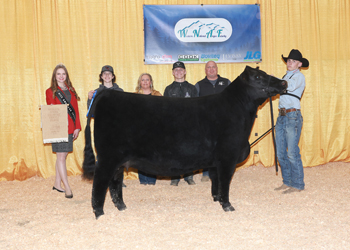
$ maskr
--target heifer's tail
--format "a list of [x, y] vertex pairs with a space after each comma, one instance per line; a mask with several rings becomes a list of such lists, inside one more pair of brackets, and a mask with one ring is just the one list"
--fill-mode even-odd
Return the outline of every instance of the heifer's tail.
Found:
[[88, 117], [87, 122], [85, 129], [85, 143], [84, 154], [83, 169], [83, 173], [82, 178], [85, 179], [92, 180], [94, 175], [94, 173], [96, 166], [95, 161], [95, 157], [92, 146], [91, 141], [91, 132], [90, 125], [91, 115], [91, 111]]

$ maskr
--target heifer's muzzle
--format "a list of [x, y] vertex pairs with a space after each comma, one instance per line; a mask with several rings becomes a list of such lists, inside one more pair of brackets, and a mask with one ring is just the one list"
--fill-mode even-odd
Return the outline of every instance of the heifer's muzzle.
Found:
[[[267, 93], [269, 97], [272, 97], [273, 95], [271, 91], [270, 90], [271, 77], [273, 76], [269, 75], [268, 83], [267, 87], [262, 90]], [[287, 81], [283, 80], [281, 83], [282, 86], [285, 86], [285, 90], [282, 92], [285, 93], [286, 91], [288, 86], [286, 85], [288, 85]]]

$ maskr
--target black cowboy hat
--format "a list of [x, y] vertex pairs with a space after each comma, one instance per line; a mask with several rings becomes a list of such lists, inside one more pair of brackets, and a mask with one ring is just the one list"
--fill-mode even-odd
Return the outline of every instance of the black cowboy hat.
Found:
[[300, 67], [308, 67], [309, 65], [309, 61], [305, 58], [303, 58], [301, 52], [298, 50], [292, 49], [290, 52], [288, 57], [283, 57], [283, 53], [282, 56], [283, 59], [286, 63], [288, 59], [298, 60], [298, 61], [302, 62], [302, 66]]

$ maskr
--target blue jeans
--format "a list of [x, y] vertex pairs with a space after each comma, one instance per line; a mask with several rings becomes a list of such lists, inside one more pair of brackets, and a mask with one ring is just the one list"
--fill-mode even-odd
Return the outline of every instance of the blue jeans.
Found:
[[283, 183], [288, 186], [301, 190], [305, 188], [303, 165], [301, 159], [300, 150], [298, 145], [300, 137], [303, 122], [303, 118], [300, 111], [296, 111], [285, 114], [287, 116], [278, 116], [276, 124], [276, 137], [277, 155], [281, 170], [282, 173]]
[[209, 176], [209, 173], [208, 169], [203, 169], [202, 176]]
[[154, 175], [150, 175], [145, 173], [141, 171], [138, 171], [138, 173], [140, 184], [148, 184], [155, 185], [156, 181], [156, 176]]

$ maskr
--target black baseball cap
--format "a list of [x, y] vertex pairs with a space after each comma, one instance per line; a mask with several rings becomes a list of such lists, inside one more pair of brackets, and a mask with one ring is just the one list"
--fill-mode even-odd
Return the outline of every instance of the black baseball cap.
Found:
[[106, 65], [102, 67], [101, 74], [106, 71], [108, 71], [112, 73], [113, 74], [114, 74], [113, 67], [108, 65]]
[[172, 70], [174, 70], [176, 68], [181, 68], [186, 69], [184, 63], [180, 61], [178, 61], [174, 63], [173, 66]]

